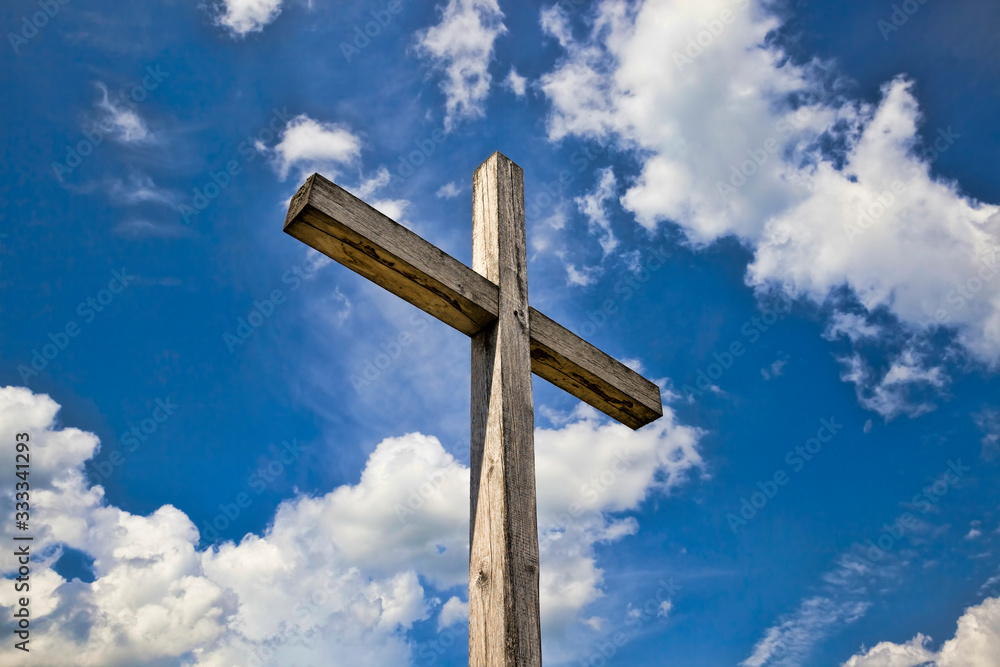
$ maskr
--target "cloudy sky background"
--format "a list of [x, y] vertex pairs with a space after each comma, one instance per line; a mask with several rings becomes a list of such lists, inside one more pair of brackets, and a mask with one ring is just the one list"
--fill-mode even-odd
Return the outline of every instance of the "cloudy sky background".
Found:
[[[986, 0], [896, 4], [654, 0], [529, 6], [477, 0], [351, 4], [261, 0], [123, 5], [6, 3], [0, 177], [0, 430], [9, 472], [0, 476], [3, 498], [14, 493], [14, 433], [30, 432], [33, 548], [31, 654], [12, 648], [13, 581], [0, 582], [0, 661], [12, 665], [229, 665], [467, 664], [468, 339], [280, 232], [287, 202], [306, 176], [318, 170], [465, 263], [471, 257], [471, 174], [496, 149], [524, 167], [532, 304], [661, 384], [665, 417], [634, 433], [541, 381], [534, 383], [544, 651], [546, 664], [987, 666], [1000, 654], [1000, 522], [996, 508], [1000, 421], [1000, 186], [996, 185], [1000, 7]], [[16, 562], [4, 546], [0, 570], [10, 579]], [[0, 520], [4, 545], [20, 530]]]

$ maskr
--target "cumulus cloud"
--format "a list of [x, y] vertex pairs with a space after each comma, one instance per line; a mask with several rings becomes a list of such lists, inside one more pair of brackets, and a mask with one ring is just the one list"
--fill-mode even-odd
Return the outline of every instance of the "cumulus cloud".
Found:
[[469, 617], [469, 604], [456, 597], [451, 597], [443, 606], [439, 616], [439, 622], [438, 627], [439, 631], [452, 625], [462, 622], [467, 622]]
[[955, 636], [944, 643], [938, 652], [930, 648], [931, 638], [919, 633], [909, 642], [902, 644], [887, 642], [880, 643], [868, 651], [850, 658], [842, 667], [920, 667], [931, 664], [941, 667], [990, 667], [996, 664], [997, 656], [1000, 656], [1000, 598], [985, 599], [980, 605], [970, 607], [959, 619]]
[[217, 6], [215, 20], [217, 25], [224, 26], [234, 37], [243, 37], [250, 33], [262, 31], [264, 27], [272, 22], [277, 18], [281, 11], [282, 0], [223, 0], [221, 5]]
[[[333, 654], [350, 664], [405, 665], [411, 659], [413, 623], [431, 618], [437, 602], [427, 589], [462, 590], [467, 586], [469, 469], [449, 454], [435, 437], [415, 433], [383, 440], [371, 454], [357, 484], [342, 485], [321, 496], [295, 496], [280, 504], [266, 532], [199, 550], [199, 531], [184, 513], [168, 504], [143, 517], [106, 503], [102, 486], [88, 486], [82, 465], [100, 449], [95, 435], [56, 424], [57, 403], [24, 388], [0, 388], [0, 438], [13, 442], [14, 428], [31, 433], [35, 551], [48, 556], [35, 561], [32, 573], [33, 655], [45, 655], [53, 664], [111, 667], [139, 664], [189, 664], [199, 666], [319, 664]], [[700, 431], [677, 424], [672, 413], [638, 432], [607, 422], [593, 411], [581, 410], [559, 428], [536, 430], [539, 523], [541, 542], [543, 627], [550, 645], [571, 627], [582, 626], [581, 611], [603, 593], [594, 544], [623, 539], [639, 529], [634, 518], [619, 516], [655, 493], [669, 493], [703, 465], [697, 447]], [[61, 549], [69, 547], [93, 557], [94, 582], [66, 581], [51, 568]], [[438, 624], [445, 628], [467, 616], [467, 603], [454, 595], [441, 607]], [[0, 661], [13, 667], [31, 664], [31, 658], [6, 643], [0, 647]], [[13, 587], [1, 587], [0, 612], [7, 619], [15, 603]], [[11, 572], [17, 563], [7, 550], [0, 557], [0, 571]], [[0, 494], [12, 494], [14, 477], [0, 479]], [[2, 524], [0, 537], [11, 544], [13, 525]]]
[[[911, 338], [926, 336], [940, 326], [948, 327], [965, 354], [992, 368], [1000, 364], [1000, 271], [1000, 207], [970, 199], [957, 184], [931, 174], [933, 160], [957, 142], [970, 140], [948, 127], [928, 128], [926, 144], [918, 137], [923, 118], [910, 81], [902, 77], [886, 82], [874, 104], [847, 98], [827, 63], [795, 63], [770, 36], [782, 23], [763, 2], [734, 3], [730, 0], [601, 0], [583, 39], [575, 39], [569, 18], [559, 6], [542, 12], [541, 27], [561, 44], [565, 54], [538, 84], [551, 103], [547, 134], [553, 142], [571, 136], [613, 143], [633, 154], [641, 170], [619, 201], [650, 231], [667, 221], [678, 224], [696, 247], [733, 235], [754, 252], [745, 280], [759, 289], [777, 287], [824, 304], [846, 289], [851, 297], [842, 310], [864, 317], [864, 321], [836, 320], [830, 332], [858, 339], [874, 332], [868, 316], [883, 311]], [[901, 342], [895, 351], [901, 359], [866, 378], [870, 389], [875, 387], [899, 367], [889, 384], [896, 387], [912, 381], [936, 384], [935, 370], [909, 367]], [[870, 408], [896, 411], [893, 402], [875, 402]]]
[[274, 165], [281, 179], [286, 179], [290, 170], [295, 167], [303, 177], [320, 170], [333, 181], [339, 168], [352, 163], [360, 156], [361, 140], [346, 127], [333, 123], [324, 123], [313, 119], [304, 114], [295, 117], [287, 125], [282, 132], [280, 141], [272, 150]]
[[487, 70], [493, 54], [494, 43], [498, 36], [506, 32], [502, 13], [496, 0], [450, 0], [442, 10], [440, 23], [418, 33], [418, 52], [430, 61], [433, 68], [445, 76], [440, 86], [446, 97], [445, 130], [449, 131], [462, 119], [481, 117], [484, 113], [483, 104], [489, 92], [492, 77]]

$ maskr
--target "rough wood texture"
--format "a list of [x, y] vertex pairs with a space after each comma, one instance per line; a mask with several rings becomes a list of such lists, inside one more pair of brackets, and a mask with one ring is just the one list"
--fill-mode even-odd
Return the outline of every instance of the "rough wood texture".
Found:
[[[291, 200], [284, 229], [288, 233], [469, 336], [473, 336], [496, 323], [499, 299], [497, 283], [469, 268], [320, 175], [313, 174]], [[659, 387], [535, 310], [530, 309], [532, 372], [634, 429], [638, 428], [662, 416]]]
[[472, 339], [470, 588], [469, 593], [470, 667], [536, 667], [541, 665], [539, 598], [539, 561], [535, 493], [530, 332], [526, 264], [523, 181], [521, 169], [502, 154], [495, 153], [475, 171], [473, 187], [473, 268], [499, 287], [498, 320]]
[[441, 250], [318, 174], [313, 174], [292, 199], [284, 227], [284, 231], [471, 337], [496, 320], [497, 291], [495, 286]]
[[532, 371], [548, 381], [635, 430], [663, 416], [659, 386], [532, 308], [530, 314]]

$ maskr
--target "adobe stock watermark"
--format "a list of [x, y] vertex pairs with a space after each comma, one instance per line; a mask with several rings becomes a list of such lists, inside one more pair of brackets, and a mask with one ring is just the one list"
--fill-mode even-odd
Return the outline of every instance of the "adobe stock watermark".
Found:
[[[781, 489], [790, 482], [791, 478], [784, 468], [780, 468], [763, 481], [758, 481], [756, 485], [757, 490], [750, 495], [749, 499], [745, 497], [740, 498], [739, 516], [731, 512], [726, 515], [726, 519], [734, 535], [768, 505]], [[793, 474], [799, 472], [822, 451], [823, 445], [829, 443], [843, 427], [833, 416], [828, 419], [821, 419], [819, 428], [814, 436], [787, 452], [784, 458], [785, 464], [790, 467]]]
[[88, 475], [91, 486], [101, 485], [114, 474], [115, 470], [123, 465], [127, 459], [126, 454], [133, 453], [157, 431], [160, 425], [166, 422], [180, 406], [168, 396], [164, 399], [158, 398], [155, 402], [155, 407], [150, 411], [149, 416], [140, 421], [138, 425], [130, 424], [131, 428], [119, 437], [119, 447], [108, 454], [105, 460], [99, 461], [93, 461], [94, 474]]
[[619, 478], [632, 468], [636, 460], [632, 452], [627, 450], [623, 450], [618, 452], [609, 467], [596, 476], [582, 483], [578, 491], [578, 496], [582, 501], [575, 501], [570, 504], [567, 511], [550, 516], [551, 530], [563, 531], [581, 517], [586, 510], [596, 508], [602, 496], [618, 482]]
[[[47, 337], [50, 342], [43, 344], [40, 349], [33, 349], [29, 364], [19, 363], [17, 369], [25, 386], [30, 378], [38, 375], [64, 350], [68, 347], [72, 339], [80, 335], [82, 329], [75, 319], [70, 319], [54, 333], [49, 332]], [[76, 312], [83, 320], [85, 324], [90, 324], [114, 301], [116, 297], [126, 289], [135, 276], [127, 274], [125, 267], [119, 270], [114, 270], [107, 286], [78, 304]]]
[[[294, 438], [291, 442], [283, 440], [280, 449], [272, 444], [271, 451], [273, 457], [248, 476], [246, 483], [259, 497], [272, 483], [283, 475], [286, 469], [298, 459], [305, 450]], [[231, 502], [218, 504], [219, 512], [211, 519], [203, 522], [201, 536], [212, 543], [219, 538], [219, 531], [224, 531], [241, 516], [242, 512], [253, 504], [254, 497], [245, 492], [239, 492]]]
[[[673, 61], [678, 72], [681, 73], [714, 44], [717, 39], [724, 33], [727, 26], [732, 24], [737, 20], [733, 11], [729, 9], [723, 9], [716, 17], [702, 22], [704, 29], [688, 39], [683, 52], [674, 51], [672, 55]], [[749, 0], [732, 0], [733, 5], [741, 9], [749, 5]]]
[[352, 373], [349, 379], [356, 393], [360, 393], [362, 389], [369, 387], [402, 355], [403, 350], [409, 347], [416, 339], [411, 333], [423, 331], [431, 320], [431, 317], [423, 313], [411, 315], [408, 321], [412, 329], [401, 332], [391, 340], [385, 341], [379, 346], [382, 351], [364, 360], [360, 374]]
[[654, 595], [648, 598], [641, 604], [634, 607], [630, 604], [625, 623], [627, 630], [617, 630], [603, 641], [595, 642], [593, 653], [578, 662], [579, 667], [604, 667], [615, 663], [611, 662], [622, 648], [638, 636], [644, 626], [657, 619], [667, 619], [673, 608], [672, 598], [684, 587], [674, 583], [672, 578], [665, 580], [661, 578], [658, 582], [659, 587]]
[[[892, 181], [889, 189], [885, 190], [860, 208], [855, 223], [845, 222], [842, 228], [849, 241], [853, 244], [858, 236], [862, 235], [879, 221], [909, 188], [913, 181], [922, 171], [922, 166], [915, 164], [909, 164], [905, 170], [908, 177], [906, 182], [897, 179]], [[943, 153], [947, 152], [950, 148], [961, 135], [954, 133], [950, 125], [946, 130], [939, 128], [935, 139], [922, 155], [922, 161], [927, 164], [933, 164]]]
[[[250, 661], [246, 663], [247, 667], [262, 667], [266, 664], [274, 664], [275, 651], [271, 646], [280, 646], [290, 639], [295, 638], [301, 643], [310, 639], [318, 631], [315, 627], [316, 616], [324, 620], [330, 615], [326, 606], [332, 596], [343, 589], [343, 583], [327, 569], [323, 583], [311, 587], [307, 597], [299, 601], [292, 611], [295, 620], [281, 623], [279, 632], [258, 645], [248, 649], [251, 654]], [[356, 593], [341, 606], [345, 609], [354, 609], [356, 604], [361, 603], [371, 609], [374, 605], [361, 593]]]
[[[569, 169], [562, 169], [558, 174], [556, 179], [541, 184], [541, 192], [537, 192], [526, 203], [525, 211], [526, 217], [526, 222], [530, 223], [536, 219], [546, 210], [555, 204], [566, 191], [567, 187], [576, 180], [576, 176]], [[576, 174], [583, 173], [606, 149], [602, 145], [595, 148], [586, 146], [575, 151], [570, 158], [570, 163], [577, 167]]]
[[[272, 290], [263, 301], [253, 300], [253, 306], [245, 317], [237, 317], [234, 333], [227, 331], [223, 332], [222, 337], [223, 342], [231, 354], [253, 336], [256, 332], [274, 313], [277, 307], [287, 302], [285, 293], [280, 287]], [[308, 260], [301, 265], [294, 265], [283, 274], [281, 280], [283, 284], [290, 285], [289, 292], [297, 290], [304, 280], [312, 276], [318, 268]]]
[[778, 136], [771, 136], [764, 140], [761, 145], [747, 150], [747, 159], [740, 163], [731, 165], [728, 183], [719, 180], [716, 185], [717, 191], [723, 202], [727, 202], [740, 189], [750, 181], [769, 160], [781, 150], [782, 145], [779, 141], [787, 138], [804, 127], [811, 113], [811, 109], [807, 107], [800, 107], [789, 118], [785, 117], [779, 120], [775, 125], [775, 129]]
[[[627, 302], [651, 280], [653, 274], [665, 265], [671, 254], [659, 248], [655, 248], [649, 251], [652, 256], [639, 263], [635, 271], [630, 270], [625, 277], [618, 280], [613, 287], [614, 293], [620, 297], [622, 302]], [[588, 320], [580, 328], [581, 337], [588, 338], [607, 324], [611, 316], [619, 313], [619, 304], [617, 298], [610, 298], [603, 301], [598, 309], [586, 313]]]
[[993, 251], [978, 255], [979, 265], [974, 275], [965, 280], [958, 283], [946, 296], [946, 301], [949, 307], [937, 309], [932, 319], [923, 322], [922, 326], [927, 328], [933, 325], [943, 325], [950, 321], [952, 311], [962, 309], [977, 296], [987, 283], [991, 281], [1000, 271], [1000, 253]]
[[447, 477], [445, 471], [439, 469], [430, 474], [428, 479], [420, 484], [416, 489], [411, 489], [406, 501], [406, 506], [399, 503], [393, 506], [400, 524], [405, 523], [408, 518], [418, 512], [429, 498], [439, 493], [441, 485]]
[[888, 42], [892, 34], [899, 31], [922, 6], [927, 3], [927, 0], [905, 0], [900, 4], [893, 4], [891, 7], [892, 10], [888, 19], [880, 19], [875, 23], [883, 37], [884, 41]]
[[[894, 520], [892, 524], [884, 523], [878, 538], [866, 540], [867, 549], [864, 556], [850, 554], [844, 555], [844, 560], [869, 568], [884, 557], [900, 541], [907, 531], [916, 529], [919, 524], [912, 513], [906, 511]], [[958, 484], [967, 472], [971, 471], [971, 467], [962, 465], [960, 458], [956, 461], [948, 461], [948, 468], [936, 481], [924, 488], [911, 499], [910, 504], [917, 506], [921, 514], [926, 514], [949, 492], [950, 488]]]
[[[701, 397], [705, 391], [713, 391], [716, 386], [713, 381], [721, 378], [749, 348], [738, 338], [724, 348], [721, 353], [716, 352], [712, 355], [714, 360], [705, 367], [697, 370], [694, 385], [684, 384], [681, 389], [688, 401], [693, 401], [695, 396]], [[780, 320], [791, 313], [792, 301], [782, 292], [779, 297], [783, 305], [763, 308], [759, 317], [755, 316], [744, 322], [739, 330], [746, 339], [748, 345], [753, 345]]]
[[367, 21], [364, 26], [356, 25], [353, 30], [353, 39], [349, 37], [349, 41], [341, 41], [339, 47], [347, 62], [350, 63], [352, 58], [361, 53], [366, 47], [370, 45], [372, 40], [380, 35], [383, 29], [387, 27], [395, 15], [400, 14], [403, 9], [403, 0], [390, 0], [383, 9], [371, 10], [370, 14], [373, 20]]
[[[51, 165], [56, 179], [63, 184], [65, 176], [72, 173], [103, 141], [106, 135], [110, 134], [117, 128], [113, 117], [110, 113], [100, 121], [93, 128], [82, 131], [83, 138], [74, 145], [67, 145], [64, 162], [53, 161]], [[170, 76], [170, 72], [163, 72], [158, 64], [144, 68], [146, 73], [139, 83], [119, 89], [117, 96], [118, 103], [132, 110], [136, 109], [138, 104], [146, 99], [149, 93], [158, 88], [164, 79]]]
[[66, 5], [72, 0], [38, 0], [37, 4], [41, 10], [30, 15], [30, 20], [27, 15], [22, 16], [20, 30], [16, 33], [9, 30], [8, 38], [15, 54], [19, 55], [22, 46], [39, 34], [40, 30], [46, 26], [61, 10]]
[[414, 140], [415, 149], [399, 155], [397, 168], [395, 176], [401, 180], [406, 180], [433, 155], [439, 145], [443, 145], [448, 137], [443, 130], [434, 129], [428, 138]]
[[285, 125], [291, 120], [285, 107], [279, 111], [276, 107], [268, 124], [253, 134], [247, 136], [237, 147], [237, 152], [216, 171], [209, 171], [202, 186], [193, 188], [190, 203], [181, 203], [178, 209], [185, 225], [191, 224], [192, 217], [197, 216], [207, 208], [233, 181], [243, 170], [243, 162], [250, 163], [264, 150], [265, 144], [278, 136]]
[[[422, 664], [431, 665], [435, 663], [450, 649], [457, 643], [467, 645], [468, 641], [468, 626], [453, 624], [441, 630], [437, 635], [437, 639], [422, 646], [419, 651], [419, 658], [424, 661]], [[456, 627], [461, 628], [456, 631]]]

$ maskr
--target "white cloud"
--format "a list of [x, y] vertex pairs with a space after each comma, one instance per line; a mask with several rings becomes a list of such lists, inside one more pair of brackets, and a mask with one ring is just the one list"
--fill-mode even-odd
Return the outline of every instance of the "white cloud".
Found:
[[598, 236], [605, 257], [612, 252], [618, 245], [605, 209], [605, 204], [615, 196], [617, 184], [612, 168], [608, 167], [600, 170], [599, 180], [593, 191], [574, 200], [580, 210], [588, 219], [590, 233]]
[[[199, 667], [249, 664], [256, 654], [263, 665], [322, 664], [333, 654], [349, 664], [407, 665], [414, 644], [406, 633], [415, 622], [430, 618], [435, 603], [426, 596], [425, 584], [444, 590], [467, 585], [469, 469], [447, 453], [436, 438], [415, 433], [383, 440], [371, 454], [357, 484], [340, 486], [321, 496], [296, 496], [280, 504], [266, 532], [199, 551], [197, 528], [185, 514], [169, 504], [144, 517], [107, 504], [101, 486], [88, 487], [81, 469], [100, 447], [95, 435], [55, 425], [58, 406], [48, 397], [19, 388], [0, 388], [0, 439], [13, 442], [14, 428], [31, 433], [35, 547], [37, 554], [63, 544], [93, 556], [95, 582], [65, 581], [51, 569], [57, 554], [33, 564], [33, 649], [55, 664], [110, 667], [180, 661]], [[587, 627], [581, 611], [602, 594], [603, 573], [597, 565], [595, 543], [618, 540], [638, 530], [634, 517], [620, 517], [654, 493], [669, 493], [703, 465], [697, 447], [700, 431], [676, 424], [673, 412], [638, 432], [605, 421], [586, 408], [559, 429], [536, 429], [542, 604], [546, 642], [564, 652], [580, 648], [558, 643], [569, 627]], [[462, 599], [453, 596], [441, 609], [438, 621], [443, 627], [461, 621], [467, 611]], [[6, 643], [0, 646], [0, 661], [12, 667], [31, 664], [31, 658]], [[7, 618], [15, 601], [12, 586], [0, 588], [0, 612]], [[12, 552], [0, 553], [0, 572], [16, 567]], [[11, 494], [15, 478], [0, 478], [0, 494]], [[0, 538], [10, 543], [12, 525], [0, 525]]]
[[526, 85], [527, 79], [517, 73], [516, 68], [512, 67], [508, 75], [504, 81], [504, 85], [518, 97], [523, 97], [526, 92]]
[[921, 667], [930, 664], [940, 667], [994, 667], [1000, 654], [1000, 598], [991, 598], [974, 607], [970, 607], [959, 619], [955, 636], [944, 643], [939, 652], [929, 649], [931, 639], [919, 633], [909, 642], [901, 645], [883, 641], [867, 652], [851, 657], [842, 667]]
[[113, 232], [127, 238], [177, 238], [193, 235], [192, 229], [176, 223], [165, 223], [139, 218], [131, 218], [122, 221], [114, 227]]
[[136, 112], [120, 102], [111, 100], [106, 86], [102, 83], [97, 83], [98, 87], [101, 91], [102, 97], [96, 104], [101, 113], [102, 118], [98, 122], [99, 129], [112, 135], [127, 143], [137, 143], [153, 139], [151, 133], [143, 120]]
[[375, 175], [364, 181], [358, 188], [357, 196], [365, 200], [375, 192], [388, 184], [391, 179], [391, 174], [385, 166], [380, 166]]
[[377, 210], [398, 223], [409, 226], [405, 218], [406, 211], [413, 204], [407, 199], [386, 199], [373, 197], [374, 193], [388, 185], [391, 179], [391, 174], [385, 166], [381, 166], [375, 175], [364, 181], [355, 190], [356, 195]]
[[921, 389], [942, 389], [948, 379], [941, 367], [932, 367], [921, 353], [911, 347], [905, 349], [891, 361], [884, 375], [873, 373], [860, 354], [856, 353], [840, 360], [844, 367], [841, 378], [855, 384], [859, 402], [863, 407], [877, 412], [889, 421], [902, 413], [914, 417], [932, 411], [935, 407], [933, 403], [921, 399]]
[[833, 340], [839, 336], [846, 336], [852, 343], [860, 340], [877, 338], [882, 332], [879, 327], [868, 322], [865, 317], [854, 313], [840, 312], [835, 312], [831, 318], [824, 336], [829, 340]]
[[577, 268], [574, 264], [566, 264], [567, 280], [567, 284], [573, 286], [588, 286], [596, 283], [597, 279], [601, 272], [601, 270], [599, 266]]
[[446, 97], [445, 130], [450, 131], [459, 120], [480, 117], [484, 114], [483, 104], [489, 92], [491, 77], [488, 71], [496, 38], [507, 30], [497, 0], [450, 0], [442, 10], [440, 23], [418, 33], [418, 51], [429, 59], [434, 69], [445, 74], [441, 86]]
[[[971, 200], [954, 182], [931, 176], [932, 159], [956, 142], [974, 140], [956, 135], [951, 128], [930, 128], [926, 148], [916, 134], [922, 119], [910, 81], [900, 78], [884, 84], [879, 102], [871, 105], [830, 92], [830, 67], [820, 62], [796, 64], [767, 35], [782, 25], [762, 1], [741, 6], [729, 0], [600, 1], [587, 38], [575, 40], [564, 12], [558, 8], [542, 11], [542, 27], [565, 48], [565, 55], [539, 83], [551, 103], [548, 134], [554, 142], [571, 135], [613, 144], [634, 154], [642, 169], [620, 201], [642, 226], [652, 230], [665, 221], [677, 223], [696, 246], [730, 235], [738, 237], [754, 254], [745, 279], [760, 289], [776, 286], [821, 304], [846, 286], [853, 296], [852, 313], [884, 311], [911, 337], [929, 333], [935, 317], [953, 330], [960, 345], [974, 360], [995, 367], [1000, 363], [1000, 282], [996, 260], [1000, 242], [1000, 207]], [[896, 388], [910, 382], [938, 384], [940, 370], [909, 367], [905, 362], [888, 384]], [[855, 340], [874, 333], [872, 325], [842, 317], [831, 325], [831, 335], [844, 334]], [[724, 17], [722, 32], [714, 37], [705, 26]], [[703, 35], [707, 45], [690, 49], [691, 39]], [[867, 387], [877, 387], [883, 377], [870, 373]]]
[[217, 7], [216, 24], [224, 27], [237, 37], [243, 37], [252, 32], [259, 32], [278, 17], [281, 11], [282, 0], [222, 0], [222, 4]]
[[774, 377], [779, 377], [782, 373], [784, 365], [788, 362], [784, 360], [778, 360], [769, 365], [769, 367], [760, 369], [762, 376], [765, 381], [769, 380]]
[[275, 166], [281, 179], [286, 179], [290, 170], [294, 167], [298, 169], [303, 178], [317, 171], [323, 172], [326, 177], [333, 181], [336, 176], [338, 166], [350, 164], [360, 156], [361, 140], [347, 128], [333, 123], [322, 123], [303, 114], [292, 119], [282, 131], [281, 140], [272, 150]]
[[975, 422], [983, 434], [983, 438], [981, 440], [983, 457], [988, 460], [994, 460], [1000, 453], [1000, 409], [992, 408], [987, 408], [974, 415]]
[[173, 208], [178, 204], [178, 196], [173, 192], [165, 188], [156, 185], [154, 181], [148, 176], [139, 172], [132, 172], [127, 180], [116, 179], [109, 182], [108, 187], [109, 195], [117, 204], [134, 205], [145, 203], [157, 203]]
[[856, 601], [843, 602], [820, 596], [803, 601], [794, 613], [780, 620], [778, 624], [769, 628], [764, 637], [756, 644], [750, 657], [740, 663], [741, 667], [788, 666], [804, 664], [811, 650], [816, 643], [827, 636], [831, 629], [841, 623], [851, 623], [863, 616], [870, 604]]
[[467, 622], [469, 617], [469, 608], [468, 601], [464, 602], [457, 597], [451, 597], [443, 606], [439, 616], [439, 620], [438, 627], [439, 631], [454, 624], [462, 622]]
[[456, 197], [462, 190], [453, 182], [448, 182], [436, 191], [436, 197], [440, 198], [449, 199]]

